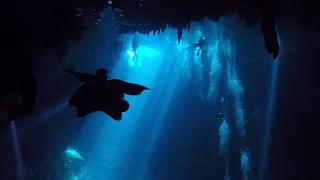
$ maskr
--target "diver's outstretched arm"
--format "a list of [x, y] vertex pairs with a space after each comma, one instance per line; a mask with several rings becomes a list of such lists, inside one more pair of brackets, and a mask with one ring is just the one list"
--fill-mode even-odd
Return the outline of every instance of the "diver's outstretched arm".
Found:
[[92, 80], [94, 77], [94, 75], [92, 74], [86, 73], [82, 73], [74, 71], [69, 69], [65, 69], [64, 72], [71, 74], [77, 79], [80, 81], [84, 82], [88, 82]]

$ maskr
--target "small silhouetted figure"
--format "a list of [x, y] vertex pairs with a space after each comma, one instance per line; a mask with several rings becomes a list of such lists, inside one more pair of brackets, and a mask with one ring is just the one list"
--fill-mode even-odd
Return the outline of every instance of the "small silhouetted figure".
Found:
[[124, 94], [133, 95], [140, 95], [144, 90], [148, 90], [150, 88], [137, 84], [130, 83], [120, 80], [116, 79], [112, 79], [108, 80], [108, 72], [105, 68], [100, 68], [96, 70], [95, 74], [83, 73], [78, 72], [71, 70], [64, 70], [64, 72], [70, 73], [80, 81], [85, 82], [73, 95], [69, 102], [70, 107], [74, 106], [77, 107], [77, 117], [84, 117], [93, 112], [98, 111], [102, 111], [108, 115], [115, 120], [122, 120], [122, 112], [126, 112], [129, 108], [129, 104], [124, 98]]
[[202, 36], [201, 39], [196, 43], [191, 43], [193, 44], [186, 49], [189, 49], [193, 48], [191, 49], [199, 48], [197, 52], [197, 56], [199, 56], [200, 52], [201, 49], [201, 53], [203, 53], [203, 49], [206, 42]]
[[138, 46], [137, 39], [138, 38], [134, 37], [132, 43], [132, 47], [133, 51], [132, 49], [133, 55], [133, 60], [136, 61], [138, 57], [137, 54], [137, 50]]

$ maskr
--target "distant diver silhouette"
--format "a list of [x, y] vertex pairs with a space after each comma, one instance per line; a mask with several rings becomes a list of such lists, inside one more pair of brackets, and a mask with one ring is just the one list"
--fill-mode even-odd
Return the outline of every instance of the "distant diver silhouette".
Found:
[[201, 39], [196, 43], [191, 43], [193, 44], [186, 49], [192, 49], [199, 48], [197, 52], [197, 56], [199, 56], [200, 52], [200, 49], [202, 54], [203, 54], [203, 51], [204, 45], [206, 42], [202, 36]]
[[138, 44], [137, 39], [135, 36], [132, 42], [132, 47], [133, 51], [132, 49], [133, 55], [133, 61], [136, 61], [138, 57], [137, 52]]
[[84, 82], [84, 84], [78, 88], [69, 101], [69, 107], [75, 106], [77, 109], [77, 117], [84, 117], [93, 112], [97, 111], [101, 111], [108, 115], [115, 120], [122, 120], [122, 112], [126, 112], [129, 108], [129, 104], [124, 98], [124, 94], [131, 95], [140, 95], [144, 90], [151, 90], [144, 86], [138, 84], [130, 83], [118, 79], [114, 79], [108, 80], [107, 77], [108, 71], [103, 68], [97, 69], [95, 74], [83, 73], [78, 72], [68, 69], [63, 71], [71, 74], [80, 81]]

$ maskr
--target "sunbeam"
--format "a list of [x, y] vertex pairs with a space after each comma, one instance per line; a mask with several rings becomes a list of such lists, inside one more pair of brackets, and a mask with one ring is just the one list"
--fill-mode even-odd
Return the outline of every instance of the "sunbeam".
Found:
[[266, 175], [267, 169], [268, 158], [269, 152], [270, 137], [272, 130], [274, 115], [274, 107], [276, 99], [277, 76], [279, 68], [279, 62], [280, 56], [279, 54], [278, 59], [279, 60], [274, 60], [272, 64], [272, 71], [269, 88], [270, 88], [268, 98], [267, 108], [266, 112], [265, 125], [264, 133], [262, 143], [262, 149], [260, 160], [259, 180], [264, 180]]
[[[28, 179], [53, 180], [183, 180], [240, 179], [245, 180], [256, 179], [263, 180], [267, 167], [269, 140], [272, 127], [273, 108], [276, 86], [277, 60], [273, 65], [268, 106], [265, 112], [263, 106], [253, 114], [250, 108], [255, 107], [260, 95], [253, 94], [260, 90], [257, 82], [262, 82], [265, 69], [264, 63], [256, 63], [248, 55], [244, 46], [251, 48], [249, 40], [244, 43], [240, 41], [242, 34], [236, 32], [229, 23], [235, 21], [222, 19], [219, 23], [206, 19], [197, 22], [192, 22], [189, 29], [183, 29], [182, 38], [178, 41], [177, 30], [168, 26], [160, 31], [145, 33], [133, 32], [121, 34], [113, 30], [115, 24], [99, 24], [98, 34], [92, 30], [70, 48], [65, 59], [74, 64], [64, 71], [71, 74], [73, 70], [90, 77], [89, 81], [80, 82], [60, 71], [49, 80], [58, 79], [56, 85], [40, 89], [50, 90], [41, 94], [39, 101], [46, 101], [47, 96], [52, 91], [56, 94], [62, 94], [49, 109], [31, 117], [16, 127], [11, 122], [10, 133], [15, 154], [15, 172], [19, 175], [18, 180]], [[106, 113], [108, 108], [113, 108], [112, 93], [117, 93], [99, 85], [106, 85], [112, 90], [112, 78], [149, 87], [139, 95], [130, 95], [120, 92], [130, 105], [122, 114], [122, 118], [113, 118]], [[267, 119], [264, 128], [265, 133], [262, 140], [262, 149], [257, 150], [254, 139], [263, 131], [254, 125], [260, 121], [259, 113], [265, 113]], [[75, 112], [75, 107], [85, 108], [96, 104], [95, 98], [101, 100], [98, 104], [104, 107], [103, 112], [93, 112], [83, 117]], [[99, 96], [93, 93], [88, 97], [81, 97], [83, 102], [78, 107], [75, 96], [85, 84], [95, 92], [95, 88], [100, 92]], [[44, 162], [39, 163], [26, 155], [36, 151]], [[38, 140], [36, 145], [28, 146], [31, 137]], [[103, 69], [103, 78], [93, 72], [97, 69]], [[249, 55], [259, 57], [263, 49]], [[253, 72], [257, 67], [259, 75], [252, 77]], [[65, 69], [70, 66], [61, 65], [60, 70]], [[85, 100], [92, 98], [93, 100], [86, 104]], [[40, 137], [31, 136], [31, 131]], [[22, 138], [20, 145], [17, 134]], [[29, 168], [32, 172], [22, 171]], [[85, 89], [82, 95], [87, 95]], [[112, 96], [103, 96], [108, 93]], [[1, 138], [6, 139], [4, 134]]]

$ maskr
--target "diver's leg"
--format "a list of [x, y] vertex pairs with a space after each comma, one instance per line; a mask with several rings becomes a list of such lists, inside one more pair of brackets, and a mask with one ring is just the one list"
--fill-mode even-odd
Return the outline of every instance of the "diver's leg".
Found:
[[122, 119], [122, 116], [121, 107], [118, 106], [120, 105], [114, 104], [116, 106], [110, 107], [111, 106], [107, 107], [104, 107], [104, 109], [100, 111], [102, 111], [103, 112], [112, 118], [112, 119], [117, 120], [117, 121]]
[[135, 52], [133, 59], [135, 61], [137, 61], [137, 56]]
[[109, 112], [111, 113], [104, 112], [107, 114], [113, 119], [117, 121], [123, 120], [122, 119], [122, 112], [118, 112], [114, 111], [115, 112]]
[[125, 112], [128, 111], [128, 110], [130, 106], [130, 105], [126, 100], [122, 99], [121, 98], [120, 105], [121, 112]]

